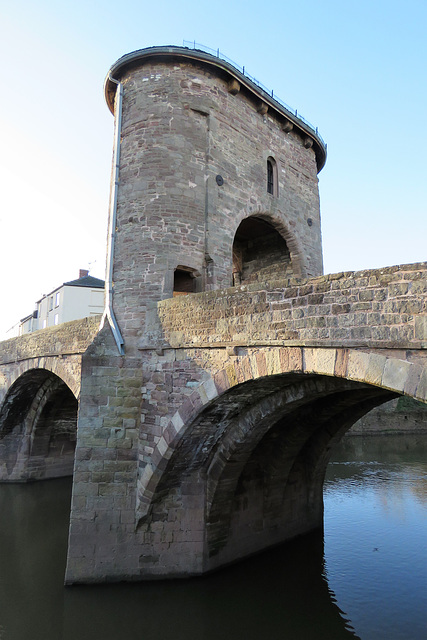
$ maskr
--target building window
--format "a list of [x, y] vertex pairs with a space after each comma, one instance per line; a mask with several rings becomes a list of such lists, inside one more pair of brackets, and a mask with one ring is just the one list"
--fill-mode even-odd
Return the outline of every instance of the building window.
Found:
[[53, 296], [50, 296], [49, 299], [49, 310], [50, 312], [53, 308]]
[[274, 196], [278, 196], [277, 172], [277, 166], [275, 161], [271, 156], [267, 160], [267, 193], [268, 193]]
[[60, 303], [60, 292], [57, 292], [55, 296], [55, 307], [58, 307]]
[[46, 328], [47, 324], [47, 319], [45, 319], [47, 318], [43, 319], [42, 327], [43, 329]]
[[54, 317], [54, 325], [58, 325], [59, 323], [59, 314], [55, 314]]

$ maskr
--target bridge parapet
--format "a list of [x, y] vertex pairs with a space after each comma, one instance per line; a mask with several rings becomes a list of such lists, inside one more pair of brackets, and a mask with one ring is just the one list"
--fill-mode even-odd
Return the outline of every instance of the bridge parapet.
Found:
[[259, 283], [224, 290], [165, 300], [157, 304], [164, 346], [175, 348], [207, 347], [224, 345], [237, 346], [284, 345], [373, 348], [389, 349], [427, 349], [427, 262], [354, 272], [342, 272], [304, 280], [294, 279], [270, 282], [263, 285]]
[[93, 340], [98, 331], [101, 316], [97, 315], [65, 323], [11, 339], [0, 343], [0, 365], [35, 358], [50, 356], [80, 354], [84, 353]]

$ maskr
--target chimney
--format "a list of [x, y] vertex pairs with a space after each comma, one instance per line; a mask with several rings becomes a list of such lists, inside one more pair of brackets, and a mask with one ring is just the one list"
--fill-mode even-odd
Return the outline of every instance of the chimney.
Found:
[[89, 271], [84, 269], [80, 269], [79, 272], [79, 279], [84, 277], [88, 276], [89, 272]]

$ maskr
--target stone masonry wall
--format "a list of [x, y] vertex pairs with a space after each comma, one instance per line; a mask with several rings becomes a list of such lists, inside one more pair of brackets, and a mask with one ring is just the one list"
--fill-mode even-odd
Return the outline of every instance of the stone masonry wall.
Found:
[[[120, 173], [115, 244], [114, 281], [114, 309], [128, 348], [133, 344], [134, 338], [145, 334], [144, 314], [149, 304], [172, 296], [174, 269], [180, 265], [194, 269], [203, 280], [203, 289], [222, 288], [232, 285], [232, 248], [234, 236], [241, 221], [249, 216], [260, 216], [271, 222], [285, 238], [291, 254], [293, 274], [313, 277], [322, 273], [322, 262], [317, 167], [314, 149], [305, 148], [301, 137], [295, 132], [285, 133], [275, 115], [258, 113], [255, 100], [242, 91], [234, 95], [228, 91], [227, 81], [208, 67], [195, 63], [146, 61], [143, 66], [124, 71], [122, 81], [124, 90]], [[267, 193], [267, 157], [274, 157], [277, 164], [278, 196]], [[222, 176], [223, 184], [217, 184], [216, 176]]]
[[347, 346], [393, 348], [397, 345], [418, 349], [427, 346], [427, 263], [404, 265], [375, 270], [332, 274], [303, 281], [293, 280], [271, 282], [264, 285], [258, 283], [217, 292], [210, 292], [160, 302], [158, 306], [161, 336], [165, 344], [174, 347], [187, 347], [210, 344], [214, 345], [283, 344]]
[[0, 365], [27, 359], [34, 357], [51, 356], [70, 353], [83, 353], [91, 343], [99, 328], [100, 316], [97, 315], [61, 324], [57, 326], [44, 329], [5, 341], [0, 343]]

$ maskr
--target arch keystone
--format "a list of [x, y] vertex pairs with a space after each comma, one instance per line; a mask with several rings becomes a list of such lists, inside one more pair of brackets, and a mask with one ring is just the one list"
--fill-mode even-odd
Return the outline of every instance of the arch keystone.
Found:
[[238, 382], [236, 371], [234, 364], [230, 364], [230, 365], [226, 367], [225, 371], [229, 382], [229, 387], [237, 386]]
[[238, 360], [235, 364], [238, 381], [240, 383], [242, 383], [251, 379], [252, 379], [252, 371], [250, 365], [249, 360], [246, 356], [245, 358]]
[[267, 369], [265, 355], [263, 352], [257, 352], [255, 358], [256, 356], [257, 367], [259, 376], [262, 377], [267, 375]]
[[184, 422], [180, 415], [181, 414], [177, 411], [173, 416], [171, 420], [172, 423], [177, 433], [180, 431], [184, 424]]
[[214, 375], [214, 379], [215, 385], [217, 391], [217, 395], [220, 395], [226, 391], [230, 388], [229, 379], [225, 370], [223, 370], [218, 372]]
[[422, 366], [417, 364], [413, 364], [409, 372], [408, 376], [406, 380], [404, 391], [405, 395], [408, 395], [417, 398], [417, 391], [418, 389], [422, 390], [422, 384], [420, 387], [420, 381], [422, 380], [423, 374], [426, 370]]
[[349, 353], [348, 349], [337, 349], [336, 359], [335, 364], [334, 375], [338, 377], [346, 377], [347, 375], [348, 361]]
[[255, 379], [259, 377], [258, 366], [256, 355], [257, 354], [252, 354], [250, 355], [249, 356], [249, 362], [252, 374], [250, 378]]
[[424, 402], [427, 402], [427, 367], [424, 367], [422, 374], [421, 372], [419, 383], [417, 387], [416, 395], [415, 397], [420, 400]]
[[203, 389], [205, 393], [207, 399], [206, 402], [212, 400], [218, 396], [218, 392], [214, 381], [212, 378], [210, 378], [201, 384], [199, 388], [201, 390]]
[[279, 352], [282, 369], [283, 372], [303, 372], [303, 352], [302, 348], [298, 347], [294, 347], [288, 348], [280, 348], [280, 352]]
[[157, 444], [157, 448], [159, 452], [162, 457], [167, 457], [168, 453], [170, 458], [172, 453], [170, 449], [169, 451], [168, 445], [165, 440], [164, 437], [161, 437], [158, 442]]

